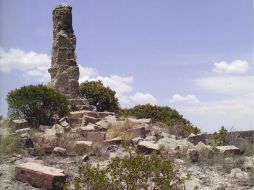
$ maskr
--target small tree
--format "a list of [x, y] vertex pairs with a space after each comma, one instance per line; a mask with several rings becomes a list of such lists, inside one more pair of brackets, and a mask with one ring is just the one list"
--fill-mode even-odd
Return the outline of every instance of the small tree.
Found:
[[213, 141], [213, 145], [216, 146], [222, 146], [226, 145], [226, 140], [225, 142], [226, 138], [226, 135], [227, 137], [228, 133], [227, 129], [223, 126], [222, 126], [217, 134], [217, 132], [214, 133]]
[[39, 124], [47, 124], [45, 125], [51, 124], [53, 117], [56, 116], [62, 117], [69, 112], [68, 102], [68, 98], [64, 95], [58, 92], [53, 89], [43, 85], [27, 85], [29, 86], [24, 86], [18, 89], [13, 90], [8, 93], [7, 98], [8, 107], [9, 111], [9, 115], [13, 118], [18, 118], [23, 117], [28, 120], [29, 124], [35, 124], [34, 128]]
[[103, 86], [103, 85], [102, 81], [98, 80], [100, 81], [87, 81], [81, 84], [80, 85], [80, 96], [84, 98], [87, 98], [90, 104], [96, 106], [98, 112], [99, 111], [104, 111], [117, 112], [119, 109], [119, 104], [118, 100], [115, 95], [117, 93], [108, 87]]

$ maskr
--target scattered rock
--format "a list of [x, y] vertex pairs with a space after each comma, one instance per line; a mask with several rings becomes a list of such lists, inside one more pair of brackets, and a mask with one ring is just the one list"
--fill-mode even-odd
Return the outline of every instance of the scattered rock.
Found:
[[28, 124], [27, 120], [23, 119], [15, 119], [17, 120], [12, 120], [12, 124], [14, 128], [14, 129], [19, 130], [19, 129], [28, 128]]
[[62, 189], [62, 186], [66, 179], [66, 177], [63, 171], [64, 170], [57, 169], [52, 167], [44, 166], [39, 164], [28, 162], [30, 163], [19, 164], [21, 165], [16, 166], [15, 171], [15, 176], [16, 180], [31, 184], [33, 186], [50, 190]]
[[145, 154], [149, 154], [153, 152], [154, 152], [158, 153], [159, 151], [159, 144], [157, 144], [147, 141], [143, 141], [139, 142], [137, 146], [138, 152], [144, 153]]
[[241, 153], [240, 149], [234, 146], [217, 146], [216, 149], [217, 150], [221, 153], [224, 154], [240, 154]]
[[200, 141], [196, 146], [196, 149], [201, 156], [207, 158], [209, 158], [213, 156], [214, 154], [214, 152], [211, 147], [206, 145]]
[[44, 134], [44, 138], [48, 141], [52, 141], [56, 140], [57, 136], [62, 136], [64, 133], [64, 129], [61, 125], [57, 124], [56, 124], [50, 129], [46, 129], [45, 133]]
[[200, 141], [204, 143], [206, 143], [206, 134], [198, 134], [196, 135], [192, 133], [193, 134], [190, 134], [187, 140], [195, 145], [197, 145]]
[[89, 156], [88, 155], [84, 155], [82, 158], [83, 163], [84, 162], [87, 162], [89, 160]]
[[98, 127], [99, 128], [102, 130], [107, 130], [110, 125], [107, 121], [103, 119], [104, 120], [101, 120], [95, 123]]
[[66, 120], [65, 118], [61, 118], [63, 119], [59, 120], [59, 124], [63, 127], [66, 129], [64, 130], [66, 130], [70, 129], [70, 125]]
[[67, 150], [63, 148], [59, 147], [55, 147], [53, 150], [53, 154], [54, 153], [61, 156], [65, 156], [67, 152]]
[[151, 122], [151, 119], [149, 118], [145, 119], [147, 118], [141, 119], [132, 118], [128, 118], [126, 119], [134, 123], [138, 123], [141, 124], [146, 123], [147, 124]]
[[77, 130], [79, 133], [85, 136], [87, 136], [87, 132], [90, 132], [95, 131], [95, 127], [97, 127], [95, 125], [90, 123], [91, 124], [89, 124], [86, 126], [82, 127], [78, 127]]
[[40, 132], [45, 132], [46, 130], [51, 128], [51, 126], [41, 125], [39, 125], [39, 128], [38, 128]]
[[131, 141], [131, 142], [133, 145], [137, 145], [139, 142], [143, 140], [143, 138], [139, 137], [135, 137], [137, 138], [133, 138]]
[[198, 154], [197, 150], [193, 149], [188, 149], [187, 151], [187, 155], [188, 159], [192, 162], [197, 162], [199, 159], [199, 152]]
[[92, 147], [93, 142], [91, 141], [76, 141], [75, 144], [76, 148], [83, 148], [88, 147]]
[[31, 128], [21, 128], [23, 129], [16, 130], [15, 133], [19, 135], [25, 133], [30, 133], [31, 132]]
[[22, 139], [25, 138], [30, 138], [30, 134], [28, 133], [21, 133], [20, 136]]
[[109, 145], [111, 146], [108, 146], [106, 150], [108, 151], [106, 152], [116, 152], [118, 150], [118, 146], [114, 145]]
[[245, 157], [243, 165], [243, 168], [246, 169], [254, 170], [254, 155], [251, 157]]
[[87, 141], [92, 141], [93, 143], [97, 143], [103, 145], [105, 140], [106, 140], [106, 133], [104, 132], [87, 132]]
[[195, 148], [195, 146], [191, 143], [189, 142], [185, 139], [178, 140], [174, 138], [169, 137], [165, 137], [158, 140], [159, 145], [164, 147], [168, 150], [172, 152], [176, 151], [175, 150], [179, 151], [183, 151], [191, 148]]
[[84, 115], [83, 118], [82, 125], [88, 125], [86, 124], [90, 123], [94, 124], [100, 120], [100, 119], [93, 117]]
[[118, 145], [122, 144], [123, 141], [121, 137], [118, 137], [104, 141], [104, 144], [107, 145]]
[[247, 180], [248, 179], [248, 175], [245, 171], [244, 173], [240, 168], [233, 168], [230, 173], [231, 174], [229, 174], [231, 178], [243, 179]]
[[158, 139], [154, 136], [148, 136], [143, 140], [145, 141], [156, 142], [157, 140]]

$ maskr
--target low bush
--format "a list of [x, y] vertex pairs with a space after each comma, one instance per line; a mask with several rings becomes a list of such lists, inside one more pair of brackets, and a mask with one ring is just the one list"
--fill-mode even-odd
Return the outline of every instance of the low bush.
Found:
[[24, 117], [33, 127], [37, 127], [40, 124], [49, 125], [52, 123], [53, 117], [57, 116], [62, 117], [69, 112], [68, 101], [68, 97], [46, 86], [42, 85], [27, 85], [29, 86], [24, 86], [18, 89], [13, 90], [8, 93], [7, 98], [9, 113], [12, 118], [17, 118]]
[[150, 189], [157, 190], [168, 190], [172, 189], [178, 183], [181, 181], [174, 181], [175, 177], [173, 169], [173, 165], [170, 161], [166, 161], [162, 160], [160, 156], [155, 154], [149, 156], [139, 155], [122, 158], [116, 158], [111, 161], [105, 168], [100, 168], [99, 165], [93, 166], [87, 164], [80, 167], [78, 175], [75, 179], [75, 189], [80, 190], [85, 188], [89, 190], [95, 189], [98, 190], [117, 190], [121, 189], [132, 190], [142, 189], [146, 190]]
[[138, 105], [132, 108], [128, 109], [122, 109], [120, 113], [121, 114], [125, 116], [133, 116], [139, 118], [151, 118], [152, 122], [156, 123], [157, 122], [158, 122], [165, 124], [168, 128], [177, 127], [184, 130], [185, 131], [189, 133], [187, 134], [193, 133], [195, 134], [200, 133], [200, 129], [194, 126], [186, 119], [175, 110], [170, 108], [171, 107], [163, 106], [155, 106], [148, 104], [144, 105]]

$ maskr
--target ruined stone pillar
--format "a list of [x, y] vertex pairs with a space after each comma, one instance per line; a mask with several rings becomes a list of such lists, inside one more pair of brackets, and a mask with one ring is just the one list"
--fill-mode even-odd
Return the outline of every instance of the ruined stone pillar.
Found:
[[53, 44], [52, 53], [51, 68], [48, 70], [51, 76], [51, 80], [49, 86], [66, 95], [73, 99], [78, 97], [78, 93], [79, 83], [78, 84], [79, 76], [79, 68], [76, 62], [75, 47], [76, 49], [76, 38], [73, 30], [72, 23], [72, 7], [69, 5], [63, 4], [58, 5], [53, 11]]

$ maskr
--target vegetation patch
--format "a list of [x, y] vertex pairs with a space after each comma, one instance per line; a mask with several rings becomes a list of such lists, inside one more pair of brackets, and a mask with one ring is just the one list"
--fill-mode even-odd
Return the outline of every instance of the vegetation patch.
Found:
[[58, 92], [53, 89], [43, 85], [27, 85], [29, 86], [24, 86], [18, 89], [13, 90], [8, 93], [7, 97], [7, 101], [9, 108], [9, 113], [12, 118], [20, 118], [24, 117], [33, 127], [37, 127], [39, 124], [50, 125], [52, 122], [54, 116], [62, 117], [69, 112], [68, 101], [68, 97]]
[[141, 189], [148, 190], [146, 189], [161, 190], [170, 190], [181, 181], [175, 181], [174, 169], [173, 164], [169, 161], [165, 161], [161, 159], [161, 157], [155, 154], [153, 154], [150, 156], [139, 155], [122, 158], [116, 158], [111, 161], [105, 168], [100, 168], [99, 165], [93, 166], [87, 164], [80, 167], [78, 175], [75, 179], [75, 189], [80, 190], [85, 188], [89, 190], [95, 189], [98, 190], [117, 190], [121, 189], [132, 190]]
[[186, 119], [175, 110], [170, 108], [171, 107], [163, 106], [155, 106], [148, 104], [144, 105], [138, 105], [132, 108], [128, 109], [123, 109], [121, 110], [121, 114], [125, 116], [133, 116], [139, 118], [151, 118], [152, 122], [155, 122], [153, 123], [159, 122], [166, 125], [166, 127], [170, 128], [175, 127], [180, 128], [184, 130], [189, 133], [193, 133], [195, 134], [200, 133], [200, 129], [194, 126], [191, 122]]
[[100, 81], [87, 81], [82, 83], [79, 88], [80, 94], [81, 97], [86, 98], [89, 102], [90, 105], [94, 105], [97, 109], [97, 111], [101, 111], [118, 112], [119, 110], [119, 104], [118, 100], [115, 95], [117, 93], [108, 87], [103, 86], [103, 85], [102, 81], [98, 80]]

